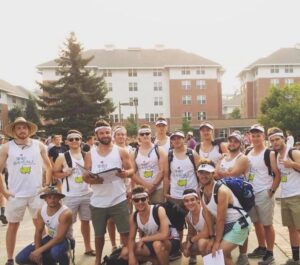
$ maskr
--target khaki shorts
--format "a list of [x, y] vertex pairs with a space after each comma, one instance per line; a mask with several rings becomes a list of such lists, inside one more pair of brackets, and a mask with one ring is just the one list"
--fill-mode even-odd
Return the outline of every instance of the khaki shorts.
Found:
[[91, 213], [91, 217], [94, 229], [95, 235], [95, 237], [102, 237], [105, 235], [106, 231], [107, 220], [111, 217], [116, 225], [117, 229], [120, 234], [127, 233], [129, 232], [129, 212], [127, 200], [124, 201], [114, 206], [113, 206], [105, 208], [100, 208], [90, 205]]
[[272, 198], [269, 197], [268, 192], [269, 191], [265, 190], [255, 194], [255, 205], [248, 213], [250, 217], [252, 222], [254, 223], [258, 222], [265, 226], [268, 226], [273, 224], [274, 209], [275, 203], [275, 196], [272, 196]]
[[283, 226], [294, 227], [299, 230], [300, 228], [300, 196], [298, 195], [299, 196], [295, 196], [287, 198], [281, 198], [281, 208], [282, 222]]
[[42, 206], [44, 202], [42, 199], [41, 200], [38, 194], [37, 196], [22, 198], [24, 197], [9, 197], [9, 198], [6, 203], [6, 214], [8, 222], [13, 223], [17, 223], [23, 220], [24, 214], [27, 207], [33, 219], [37, 218], [37, 213], [38, 211]]
[[88, 221], [91, 220], [90, 202], [91, 194], [92, 193], [82, 196], [67, 196], [63, 199], [64, 205], [66, 205], [72, 212], [73, 223], [75, 223], [77, 218], [77, 214], [79, 214], [79, 219], [84, 221]]
[[150, 195], [150, 202], [151, 204], [155, 204], [164, 202], [165, 198], [164, 199], [163, 188], [156, 190], [151, 194]]

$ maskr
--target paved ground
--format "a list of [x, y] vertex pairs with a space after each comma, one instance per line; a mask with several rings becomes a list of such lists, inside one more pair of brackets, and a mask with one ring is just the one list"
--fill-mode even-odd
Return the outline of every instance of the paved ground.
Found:
[[[274, 252], [276, 264], [281, 264], [285, 262], [287, 258], [291, 256], [291, 252], [289, 244], [288, 233], [287, 229], [281, 226], [280, 205], [278, 201], [276, 203], [274, 223], [276, 234], [276, 240]], [[23, 247], [28, 244], [33, 240], [34, 229], [28, 214], [27, 214], [22, 224], [21, 224], [17, 239], [16, 253]], [[83, 241], [80, 234], [80, 229], [77, 223], [74, 228], [76, 240], [76, 265], [94, 265], [94, 258], [83, 255], [84, 250], [83, 245]], [[0, 265], [5, 264], [6, 259], [5, 240], [6, 226], [0, 226]], [[257, 243], [255, 236], [254, 230], [252, 230], [249, 239], [249, 250], [252, 251], [256, 247]], [[183, 258], [182, 259], [172, 262], [172, 265], [187, 265], [188, 263], [187, 259]], [[111, 247], [110, 243], [107, 237], [105, 246], [104, 255], [110, 254]], [[253, 259], [249, 261], [251, 265], [257, 264], [258, 260]], [[201, 257], [198, 257], [198, 264], [203, 264]], [[237, 249], [234, 253], [234, 259], [236, 259], [238, 254]]]

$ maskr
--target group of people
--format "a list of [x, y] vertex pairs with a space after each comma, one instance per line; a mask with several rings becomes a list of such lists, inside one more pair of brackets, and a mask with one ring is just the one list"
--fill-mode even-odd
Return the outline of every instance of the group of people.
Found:
[[[174, 131], [169, 137], [166, 118], [158, 118], [155, 124], [156, 134], [153, 140], [151, 126], [146, 124], [139, 127], [137, 139], [139, 144], [135, 149], [126, 144], [126, 129], [122, 126], [112, 127], [104, 120], [97, 121], [94, 130], [97, 145], [91, 144], [88, 152], [83, 151], [82, 134], [78, 129], [69, 130], [66, 137], [68, 150], [59, 147], [59, 141], [53, 145], [56, 149], [49, 152], [44, 144], [31, 138], [37, 131], [36, 125], [22, 118], [18, 118], [5, 128], [5, 132], [12, 140], [2, 145], [0, 149], [0, 167], [1, 173], [6, 167], [8, 175], [6, 188], [4, 181], [0, 181], [0, 191], [6, 199], [6, 216], [8, 223], [6, 239], [7, 261], [6, 265], [14, 265], [14, 251], [18, 229], [26, 208], [30, 210], [35, 228], [34, 243], [24, 248], [15, 258], [17, 264], [69, 264], [69, 250], [75, 247], [72, 226], [79, 214], [86, 255], [95, 256], [95, 265], [101, 265], [106, 230], [108, 230], [113, 249], [115, 246], [115, 226], [120, 236], [120, 242], [123, 247], [120, 256], [131, 265], [136, 265], [141, 261], [150, 261], [154, 264], [165, 265], [171, 260], [184, 255], [189, 258], [189, 264], [197, 264], [197, 255], [215, 254], [222, 249], [226, 265], [233, 264], [231, 252], [239, 246], [239, 255], [236, 265], [249, 264], [248, 258], [260, 258], [259, 265], [274, 264], [273, 250], [275, 239], [275, 232], [273, 227], [274, 193], [281, 184], [281, 208], [283, 225], [288, 227], [293, 259], [286, 261], [287, 265], [299, 264], [300, 200], [300, 151], [287, 144], [282, 130], [278, 128], [270, 128], [267, 133], [261, 125], [255, 124], [249, 129], [251, 146], [243, 151], [243, 138], [237, 130], [228, 136], [227, 143], [213, 140], [214, 126], [207, 122], [201, 123], [199, 127], [201, 142], [195, 145], [191, 132], [187, 138], [188, 145], [183, 131]], [[255, 196], [255, 205], [248, 213], [244, 210], [234, 192], [218, 180], [238, 178], [248, 181], [252, 184]], [[184, 232], [172, 226], [166, 209], [160, 206], [165, 200], [185, 209], [188, 228], [186, 238], [183, 238]], [[259, 246], [248, 254], [247, 239], [253, 222]], [[90, 229], [90, 220], [93, 224], [95, 239], [95, 250], [91, 248]], [[266, 133], [272, 149], [265, 146], [265, 137]]]

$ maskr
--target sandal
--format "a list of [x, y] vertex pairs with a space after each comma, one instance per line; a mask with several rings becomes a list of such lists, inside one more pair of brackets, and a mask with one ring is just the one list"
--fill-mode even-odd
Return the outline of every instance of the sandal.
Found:
[[87, 251], [83, 254], [85, 255], [90, 256], [96, 256], [96, 252], [93, 250], [89, 250], [91, 251]]

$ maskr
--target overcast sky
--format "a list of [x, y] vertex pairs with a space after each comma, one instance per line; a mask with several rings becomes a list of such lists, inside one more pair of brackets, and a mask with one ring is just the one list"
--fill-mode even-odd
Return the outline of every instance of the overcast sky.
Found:
[[69, 32], [74, 31], [78, 39], [83, 45], [85, 49], [92, 49], [103, 48], [105, 44], [113, 44], [118, 48], [136, 47], [151, 48], [156, 44], [164, 44], [166, 48], [176, 48], [195, 53], [220, 63], [226, 70], [222, 80], [224, 93], [232, 93], [240, 86], [236, 76], [242, 69], [260, 57], [268, 55], [281, 47], [291, 47], [300, 42], [300, 23], [299, 16], [300, 0], [184, 0], [104, 0], [9, 0], [0, 2], [0, 78], [15, 85], [21, 85], [29, 89], [33, 89], [37, 87], [35, 83], [40, 77], [36, 69], [37, 65], [56, 58], [61, 47]]

